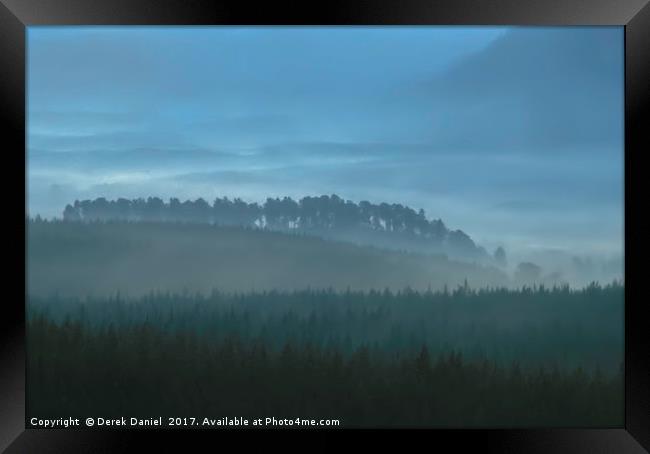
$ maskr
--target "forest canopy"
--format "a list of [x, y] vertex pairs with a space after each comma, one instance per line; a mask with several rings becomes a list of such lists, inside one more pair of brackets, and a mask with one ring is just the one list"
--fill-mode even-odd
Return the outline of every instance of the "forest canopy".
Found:
[[492, 257], [461, 230], [450, 230], [441, 219], [428, 219], [423, 209], [417, 210], [401, 204], [373, 203], [366, 201], [355, 203], [335, 195], [308, 196], [296, 201], [289, 197], [277, 198], [267, 198], [263, 204], [245, 202], [241, 199], [216, 198], [212, 204], [201, 198], [183, 201], [173, 197], [166, 202], [157, 197], [109, 200], [102, 197], [92, 200], [75, 201], [72, 205], [68, 204], [63, 211], [63, 219], [67, 221], [81, 221], [110, 220], [195, 223], [265, 228], [270, 230], [308, 233], [320, 236], [396, 249], [446, 253], [451, 257], [467, 259], [491, 261]]

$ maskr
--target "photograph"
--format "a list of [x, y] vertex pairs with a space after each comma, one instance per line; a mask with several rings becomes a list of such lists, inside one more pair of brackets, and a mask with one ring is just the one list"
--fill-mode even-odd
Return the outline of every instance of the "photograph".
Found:
[[624, 26], [464, 26], [458, 25], [366, 26], [30, 25], [25, 30], [25, 425], [34, 428], [283, 429], [423, 428], [430, 429], [625, 428], [625, 67]]

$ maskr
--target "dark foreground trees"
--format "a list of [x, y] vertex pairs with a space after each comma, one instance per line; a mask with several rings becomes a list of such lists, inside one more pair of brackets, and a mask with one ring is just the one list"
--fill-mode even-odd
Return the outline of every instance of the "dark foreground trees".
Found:
[[424, 344], [433, 357], [453, 349], [472, 361], [492, 360], [504, 366], [515, 360], [527, 368], [541, 366], [567, 368], [583, 367], [592, 371], [599, 368], [608, 375], [616, 373], [623, 358], [623, 286], [616, 283], [606, 286], [594, 285], [582, 289], [556, 288], [490, 289], [475, 290], [463, 286], [452, 290], [419, 292], [409, 289], [398, 291], [336, 291], [332, 290], [268, 291], [234, 294], [215, 291], [206, 295], [185, 292], [181, 294], [152, 292], [142, 297], [126, 297], [118, 293], [111, 297], [80, 298], [59, 296], [42, 297], [30, 296], [28, 303], [29, 318], [44, 315], [56, 323], [79, 321], [96, 329], [120, 329], [144, 323], [161, 329], [170, 334], [190, 332], [211, 342], [221, 342], [232, 335], [246, 342], [259, 341], [269, 349], [279, 350], [289, 342], [336, 349], [345, 356], [364, 345], [383, 355], [416, 355]]
[[339, 418], [343, 426], [510, 427], [542, 426], [611, 427], [623, 424], [622, 341], [622, 285], [605, 286], [593, 285], [583, 289], [555, 288], [471, 290], [465, 287], [443, 292], [337, 292], [321, 290], [199, 295], [152, 294], [141, 298], [80, 299], [56, 297], [30, 299], [28, 306], [27, 347], [28, 417], [156, 417]]
[[516, 365], [502, 368], [488, 361], [467, 363], [457, 352], [432, 358], [424, 347], [417, 355], [391, 356], [378, 355], [366, 346], [360, 346], [350, 355], [342, 355], [339, 351], [303, 343], [286, 343], [281, 350], [273, 350], [257, 340], [243, 341], [236, 337], [210, 342], [187, 332], [169, 333], [145, 323], [119, 329], [88, 330], [80, 322], [55, 324], [40, 316], [29, 323], [28, 366], [28, 417], [166, 417], [325, 418], [339, 418], [343, 427], [367, 426], [444, 427], [523, 427], [530, 426], [611, 427], [623, 424], [623, 389], [620, 373], [610, 378], [580, 370], [523, 370]]

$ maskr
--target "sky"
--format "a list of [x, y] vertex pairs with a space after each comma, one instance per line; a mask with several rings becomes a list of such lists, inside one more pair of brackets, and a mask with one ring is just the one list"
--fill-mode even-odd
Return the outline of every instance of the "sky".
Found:
[[211, 200], [225, 196], [260, 202], [270, 197], [336, 194], [347, 200], [406, 204], [467, 233], [488, 251], [500, 245], [524, 255], [551, 252], [621, 257], [623, 249], [624, 66], [623, 27], [415, 27], [29, 27], [27, 74], [27, 211], [30, 216], [60, 217], [64, 206], [76, 199], [149, 197]]

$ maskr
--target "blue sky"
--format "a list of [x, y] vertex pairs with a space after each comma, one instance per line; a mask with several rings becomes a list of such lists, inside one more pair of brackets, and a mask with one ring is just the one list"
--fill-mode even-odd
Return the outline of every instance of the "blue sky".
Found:
[[499, 245], [523, 253], [546, 250], [614, 255], [623, 253], [623, 29], [619, 27], [531, 28], [477, 27], [328, 27], [308, 28], [254, 27], [29, 27], [28, 38], [28, 213], [59, 217], [65, 204], [81, 198], [150, 196], [211, 199], [223, 195], [261, 201], [268, 196], [337, 194], [346, 199], [397, 202], [424, 209], [430, 217], [442, 218], [450, 228], [460, 228], [489, 249]]

